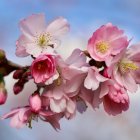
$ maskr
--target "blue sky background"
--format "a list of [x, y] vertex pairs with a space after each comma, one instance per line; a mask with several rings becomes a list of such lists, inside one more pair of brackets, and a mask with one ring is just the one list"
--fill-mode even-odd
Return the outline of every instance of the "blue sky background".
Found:
[[[116, 25], [125, 30], [125, 32], [130, 38], [134, 37], [132, 43], [140, 42], [140, 0], [0, 0], [0, 48], [5, 49], [9, 59], [12, 59], [13, 61], [26, 64], [27, 59], [18, 59], [15, 55], [15, 43], [20, 34], [18, 26], [18, 21], [34, 13], [45, 13], [48, 22], [56, 17], [61, 16], [67, 18], [71, 26], [70, 35], [67, 37], [74, 38], [75, 43], [74, 41], [72, 45], [81, 45], [82, 47], [86, 46], [87, 41], [91, 34], [100, 26], [107, 23], [107, 22], [111, 22]], [[49, 139], [54, 140], [101, 140], [126, 140], [139, 140], [140, 136], [140, 101], [139, 91], [135, 96], [131, 94], [131, 105], [130, 110], [122, 115], [115, 117], [111, 117], [105, 114], [102, 109], [96, 112], [95, 112], [90, 109], [83, 115], [78, 114], [76, 118], [71, 121], [61, 120], [62, 127], [62, 131], [58, 133], [53, 130], [49, 125], [41, 123], [35, 123], [32, 131], [26, 128], [19, 130], [14, 129], [9, 127], [9, 121], [4, 121], [0, 122], [0, 140], [10, 140], [8, 139], [16, 140], [32, 140], [30, 139], [39, 140], [45, 140]], [[14, 106], [21, 103], [20, 101], [23, 100], [24, 96], [30, 90], [27, 90], [17, 97], [13, 97], [12, 88], [14, 82], [11, 77], [6, 78], [8, 85], [9, 97], [8, 101], [5, 106], [1, 107], [0, 111], [0, 115], [5, 112], [9, 110], [11, 106]], [[72, 39], [66, 39], [65, 44], [71, 44]], [[32, 84], [27, 86], [27, 89], [32, 89]], [[78, 41], [83, 43], [84, 44], [77, 43]], [[66, 50], [63, 49], [64, 54]]]

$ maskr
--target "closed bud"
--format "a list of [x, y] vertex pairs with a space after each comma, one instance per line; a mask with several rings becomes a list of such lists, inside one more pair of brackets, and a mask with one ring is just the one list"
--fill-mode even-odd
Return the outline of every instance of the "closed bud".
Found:
[[39, 94], [36, 93], [32, 95], [29, 97], [29, 103], [32, 111], [36, 113], [38, 113], [41, 109], [42, 104], [41, 99]]
[[16, 94], [16, 95], [20, 93], [23, 89], [24, 86], [22, 85], [18, 82], [16, 83], [15, 84], [13, 88], [14, 94]]
[[24, 75], [24, 70], [22, 69], [18, 70], [16, 70], [13, 75], [14, 80], [15, 79], [19, 79], [22, 78], [23, 73]]

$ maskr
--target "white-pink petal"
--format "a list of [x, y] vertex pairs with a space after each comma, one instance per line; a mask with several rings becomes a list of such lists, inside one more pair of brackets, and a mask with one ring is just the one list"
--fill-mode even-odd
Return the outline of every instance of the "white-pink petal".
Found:
[[59, 18], [58, 18], [51, 22], [47, 27], [46, 32], [48, 32], [54, 36], [57, 37], [61, 37], [59, 36], [63, 35], [69, 31], [69, 26], [68, 22], [65, 18], [61, 17]]

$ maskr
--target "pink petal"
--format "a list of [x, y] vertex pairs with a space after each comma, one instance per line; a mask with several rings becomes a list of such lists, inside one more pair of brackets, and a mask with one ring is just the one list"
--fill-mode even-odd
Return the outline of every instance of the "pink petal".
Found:
[[124, 49], [127, 47], [129, 42], [127, 41], [127, 37], [125, 36], [126, 37], [121, 37], [114, 40], [110, 42], [110, 46], [113, 47], [112, 54], [115, 55], [119, 53]]
[[37, 35], [35, 34], [39, 34], [43, 32], [43, 31], [46, 27], [45, 19], [45, 15], [43, 14], [34, 14], [30, 16], [25, 19], [21, 20], [20, 24], [20, 28], [22, 32], [25, 36], [28, 36], [28, 38], [32, 38], [30, 37]]
[[123, 82], [121, 73], [119, 71], [117, 66], [114, 66], [113, 75], [116, 81], [121, 85], [123, 85]]
[[113, 115], [114, 116], [119, 114], [123, 112], [121, 111], [126, 111], [129, 107], [129, 102], [124, 104], [122, 103], [117, 103], [112, 100], [107, 96], [106, 96], [103, 102], [105, 111], [110, 115]]
[[[82, 75], [78, 75], [73, 78], [72, 79], [67, 81], [64, 87], [64, 91], [67, 93], [72, 93], [77, 91], [77, 89], [78, 91], [83, 81], [85, 76], [81, 74]], [[76, 81], [75, 79], [76, 77]]]
[[63, 88], [64, 87], [60, 85], [60, 86], [53, 87], [55, 88], [51, 90], [53, 91], [52, 94], [54, 99], [59, 100], [61, 99], [64, 94]]
[[67, 111], [72, 114], [75, 112], [76, 106], [75, 102], [69, 99], [67, 102]]
[[16, 115], [13, 116], [10, 122], [11, 127], [17, 128], [18, 129], [23, 127], [26, 123], [21, 121], [20, 119], [19, 121], [19, 117], [17, 113]]
[[96, 90], [99, 86], [99, 82], [96, 78], [96, 74], [95, 74], [94, 70], [89, 70], [88, 74], [84, 82], [84, 86], [88, 89]]
[[26, 47], [25, 49], [26, 43], [29, 43], [29, 40], [23, 35], [21, 35], [17, 41], [16, 44], [16, 55], [19, 57], [25, 57], [29, 55], [26, 51]]
[[69, 25], [66, 19], [65, 19], [61, 17], [59, 18], [58, 18], [49, 24], [46, 30], [48, 32], [53, 35], [53, 36], [58, 37], [62, 35], [63, 35], [69, 31]]
[[[21, 108], [21, 109], [18, 113], [18, 117], [20, 121], [24, 122], [28, 122], [27, 121], [31, 114], [31, 112], [29, 107], [25, 107], [27, 108]], [[29, 111], [30, 113], [26, 113]]]
[[13, 116], [17, 113], [19, 112], [20, 108], [16, 108], [18, 109], [15, 109], [11, 111], [8, 113], [7, 113], [1, 117], [1, 119], [5, 119], [9, 118]]
[[94, 96], [94, 92], [91, 90], [89, 90], [87, 89], [83, 87], [82, 86], [81, 91], [79, 95], [84, 101], [90, 103], [88, 104], [92, 104], [92, 103]]
[[93, 92], [93, 97], [94, 95], [93, 99], [92, 104], [93, 109], [99, 108], [99, 106], [102, 102], [102, 98], [99, 98], [100, 93], [99, 95], [100, 92], [100, 88], [99, 88]]
[[131, 74], [125, 74], [124, 76], [123, 74], [122, 80], [124, 85], [126, 89], [133, 93], [136, 92], [137, 88], [138, 90], [138, 86], [135, 81]]
[[63, 98], [59, 100], [50, 99], [50, 107], [52, 111], [58, 113], [63, 112], [66, 108], [66, 100], [67, 99]]
[[109, 87], [106, 82], [104, 83], [102, 83], [100, 89], [100, 93], [99, 97], [102, 98], [109, 93]]
[[98, 74], [100, 73], [96, 71], [95, 74], [96, 79], [100, 82], [104, 82], [105, 81], [109, 79], [105, 77], [100, 74]]
[[26, 48], [26, 52], [29, 54], [33, 55], [35, 57], [39, 57], [37, 56], [41, 55], [43, 49], [35, 44], [36, 43], [28, 43], [25, 48]]
[[60, 130], [60, 126], [59, 121], [63, 116], [63, 114], [61, 113], [57, 114], [55, 114], [52, 116], [47, 117], [47, 119], [45, 121], [49, 122], [53, 127], [57, 132], [57, 128], [58, 129]]
[[46, 117], [54, 115], [55, 114], [51, 111], [43, 111], [43, 110], [39, 112], [39, 115]]
[[84, 53], [79, 49], [76, 49], [72, 52], [71, 56], [67, 58], [66, 63], [70, 65], [78, 67], [82, 67], [82, 66], [86, 65], [86, 57]]

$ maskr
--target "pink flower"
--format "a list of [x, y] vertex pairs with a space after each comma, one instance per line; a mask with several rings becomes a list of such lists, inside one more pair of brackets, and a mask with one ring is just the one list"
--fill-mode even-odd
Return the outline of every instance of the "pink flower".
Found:
[[42, 53], [53, 53], [55, 48], [58, 46], [59, 46], [60, 42], [59, 38], [67, 32], [68, 32], [69, 28], [69, 25], [66, 19], [62, 18], [63, 17], [58, 18], [52, 22], [48, 25], [46, 25], [45, 19], [45, 15], [43, 14], [35, 14], [28, 17], [25, 19], [21, 20], [20, 25], [20, 27], [22, 34], [19, 38], [16, 44], [17, 48], [16, 51], [16, 55], [20, 57], [24, 57], [29, 55], [33, 55], [35, 57], [39, 56]]
[[122, 87], [116, 83], [110, 80], [105, 82], [101, 84], [101, 86], [99, 98], [101, 98], [103, 101], [104, 108], [106, 112], [110, 115], [116, 115], [122, 113], [122, 111], [126, 111], [129, 107], [129, 97], [127, 93], [125, 88]]
[[64, 117], [63, 116], [62, 114], [58, 114], [54, 113], [53, 112], [49, 110], [47, 106], [45, 108], [41, 107], [42, 103], [41, 101], [41, 97], [39, 95], [35, 94], [36, 95], [32, 95], [29, 100], [30, 106], [27, 106], [15, 109], [8, 113], [2, 116], [1, 119], [5, 119], [10, 118], [12, 117], [11, 121], [11, 125], [12, 127], [21, 128], [26, 124], [29, 124], [29, 127], [32, 128], [31, 124], [32, 120], [38, 120], [39, 117], [42, 121], [49, 122], [54, 128], [55, 130], [60, 129], [60, 126], [58, 122], [60, 118]]
[[59, 68], [58, 73], [59, 71], [59, 76], [53, 84], [49, 86], [46, 86], [45, 91], [44, 89], [43, 96], [44, 96], [48, 97], [50, 101], [50, 107], [53, 112], [60, 113], [60, 112], [65, 114], [65, 117], [69, 119], [75, 116], [76, 108], [76, 103], [75, 98], [78, 94], [86, 76], [88, 68], [87, 69], [86, 57], [81, 50], [77, 49], [75, 50], [74, 50], [70, 57], [65, 61], [64, 61], [60, 58], [57, 59], [57, 64]]
[[0, 105], [4, 104], [6, 102], [7, 98], [7, 92], [3, 84], [1, 82], [0, 87]]
[[46, 88], [44, 91], [43, 95], [44, 99], [46, 96], [49, 100], [50, 104], [50, 108], [53, 112], [58, 113], [63, 113], [67, 119], [73, 118], [75, 116], [76, 110], [76, 102], [70, 98], [68, 96], [63, 90], [65, 88], [61, 87], [64, 85], [61, 86], [49, 88]]
[[38, 93], [31, 95], [29, 99], [29, 103], [32, 111], [38, 113], [41, 109], [42, 104], [40, 96], [39, 97]]
[[108, 66], [112, 58], [113, 57], [121, 52], [121, 50], [122, 50], [128, 46], [128, 44], [127, 37], [123, 35], [123, 31], [119, 29], [115, 26], [114, 26], [110, 23], [107, 24], [102, 26], [94, 32], [92, 37], [89, 40], [88, 44], [87, 49], [91, 57], [97, 61], [105, 61]]
[[108, 73], [111, 77], [112, 78], [116, 80], [120, 85], [125, 87], [125, 88], [131, 92], [136, 92], [136, 91], [138, 87], [137, 83], [138, 85], [140, 82], [140, 76], [139, 78], [140, 72], [140, 44], [135, 44], [137, 45], [133, 45], [127, 50], [125, 50], [123, 51], [114, 58], [112, 62], [110, 67], [108, 67]]
[[87, 89], [83, 86], [82, 88], [81, 86], [81, 90], [79, 95], [85, 102], [90, 104], [93, 108], [94, 109], [100, 108], [99, 107], [102, 102], [104, 107], [104, 108], [106, 112], [110, 115], [117, 115], [125, 111], [129, 108], [129, 97], [127, 93], [125, 88], [124, 88], [114, 81], [112, 80], [107, 80], [103, 82], [102, 82], [97, 90], [92, 91], [92, 90]]
[[44, 83], [51, 78], [56, 74], [56, 66], [54, 57], [50, 55], [44, 54], [41, 55], [34, 60], [31, 66], [31, 73], [36, 83]]

